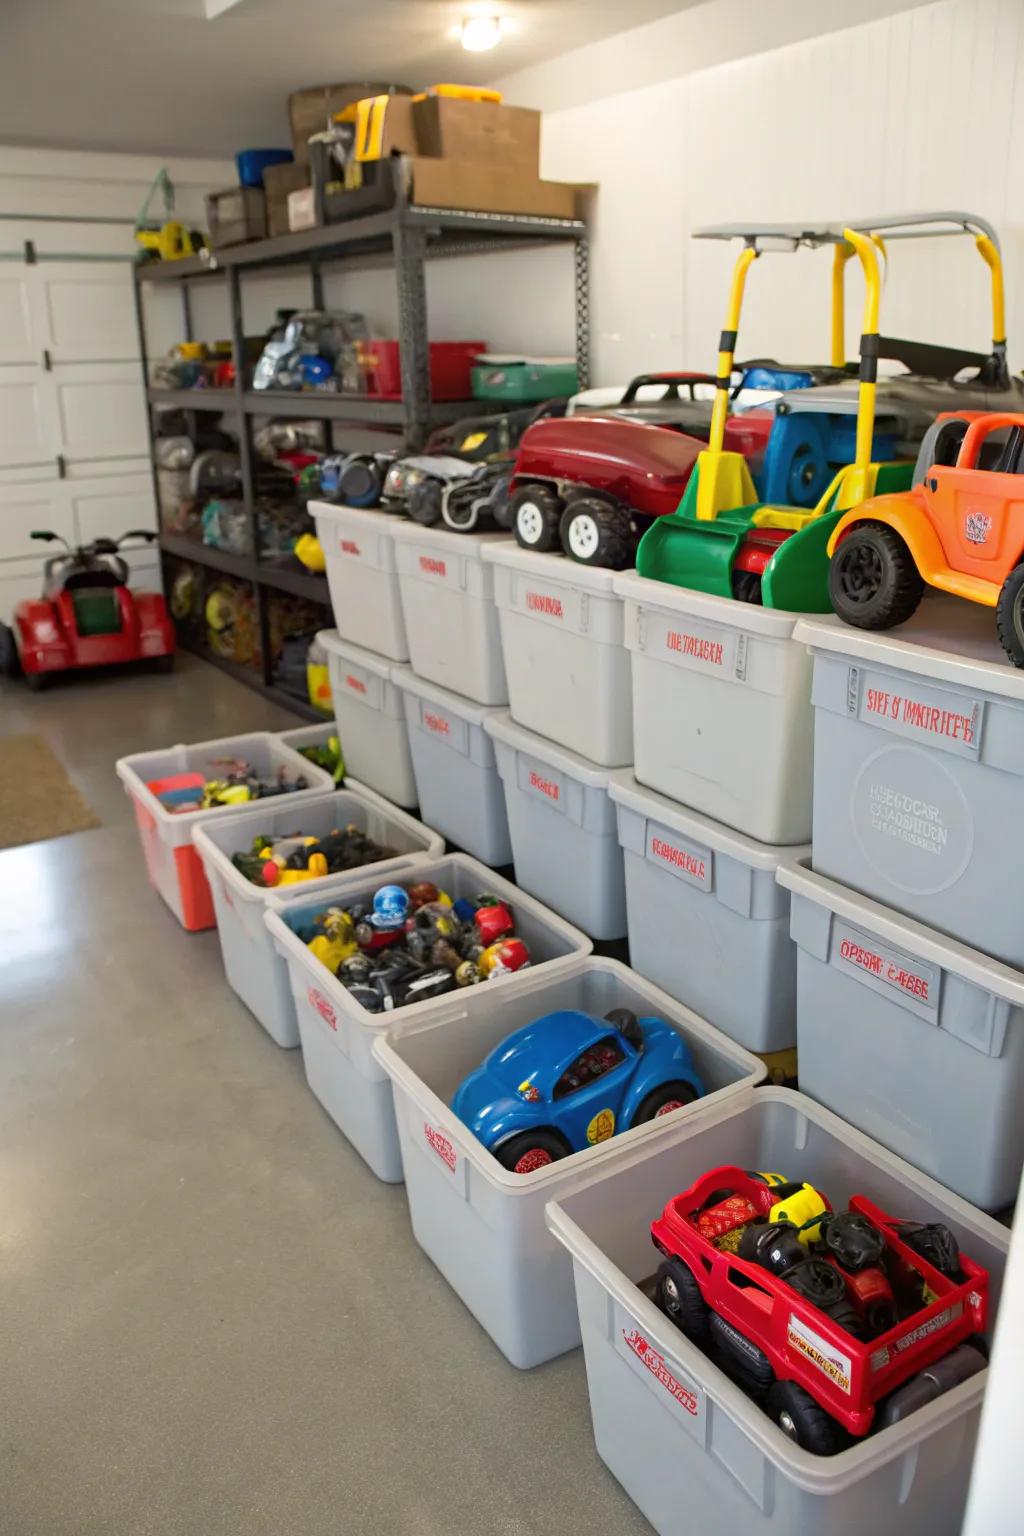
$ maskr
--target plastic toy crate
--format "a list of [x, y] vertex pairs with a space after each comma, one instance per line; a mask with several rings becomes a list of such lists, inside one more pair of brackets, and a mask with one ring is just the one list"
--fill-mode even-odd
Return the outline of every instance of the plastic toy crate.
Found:
[[1024, 975], [801, 866], [781, 867], [778, 878], [792, 893], [791, 927], [798, 949], [797, 988], [798, 1047], [801, 1089], [853, 1121], [888, 1147], [984, 1209], [997, 1210], [1015, 1199], [1024, 1162]]
[[234, 818], [252, 811], [253, 803], [180, 813], [169, 811], [146, 785], [184, 773], [199, 772], [212, 779], [220, 775], [215, 758], [239, 758], [249, 762], [260, 778], [273, 778], [282, 766], [293, 776], [303, 776], [309, 788], [292, 792], [286, 797], [296, 816], [303, 800], [333, 788], [332, 777], [266, 731], [124, 756], [116, 762], [116, 771], [131, 798], [149, 879], [182, 924], [190, 932], [214, 927], [216, 919], [210, 889], [199, 857], [193, 845], [193, 828], [223, 817]]
[[391, 677], [402, 692], [420, 814], [459, 848], [492, 867], [508, 864], [512, 858], [504, 794], [496, 762], [494, 745], [484, 729], [484, 721], [493, 711], [417, 677], [408, 667], [394, 667]]
[[471, 373], [473, 395], [479, 399], [512, 402], [540, 402], [557, 397], [570, 396], [579, 389], [577, 365], [573, 359], [483, 358], [473, 367]]
[[600, 767], [516, 724], [508, 713], [489, 715], [484, 728], [494, 740], [498, 767], [504, 787], [516, 878], [523, 886], [600, 941], [621, 938], [626, 934], [626, 902], [622, 851], [617, 838], [615, 808], [608, 794], [612, 770]]
[[[666, 1129], [738, 1093], [748, 1093], [764, 1074], [763, 1065], [618, 961], [590, 956], [569, 972], [500, 992], [487, 1010], [396, 1028], [377, 1040], [373, 1053], [392, 1079], [412, 1227], [418, 1242], [511, 1363], [526, 1369], [575, 1347], [580, 1341], [570, 1262], [544, 1224], [544, 1206], [549, 1199], [563, 1196], [634, 1148], [658, 1145]], [[704, 1098], [672, 1114], [624, 1132], [527, 1175], [507, 1171], [448, 1108], [459, 1083], [512, 1031], [557, 1008], [579, 1009], [601, 1016], [618, 1007], [662, 1018], [678, 1029], [692, 1049], [695, 1065], [707, 1091]]]
[[[478, 341], [429, 342], [430, 395], [434, 401], [467, 400], [471, 397], [471, 366], [475, 357], [486, 350], [486, 344]], [[403, 398], [399, 343], [396, 339], [375, 339], [357, 344], [359, 362], [366, 376], [366, 393], [379, 398], [398, 400]]]
[[640, 782], [749, 836], [772, 844], [796, 844], [809, 840], [811, 828], [812, 717], [810, 698], [810, 659], [803, 644], [792, 637], [799, 616], [696, 592], [625, 573], [616, 576], [613, 589], [626, 598], [625, 641], [632, 657], [635, 771]]
[[796, 635], [812, 646], [815, 792], [813, 850], [815, 869], [1013, 965], [1024, 968], [1024, 906], [1020, 899], [1020, 873], [1024, 860], [1024, 675], [1008, 663], [996, 638], [992, 610], [954, 599], [928, 599], [913, 620], [892, 634], [869, 634], [832, 621], [802, 621]]
[[462, 533], [403, 522], [395, 528], [395, 550], [412, 667], [416, 673], [477, 703], [495, 706], [508, 701], [497, 610], [494, 601], [494, 569], [483, 561], [484, 550], [508, 539], [503, 533]]
[[399, 521], [394, 513], [351, 508], [313, 500], [308, 506], [323, 550], [334, 621], [340, 637], [399, 662], [408, 659], [409, 651], [398, 579], [393, 536]]
[[[530, 949], [532, 966], [521, 972], [383, 1014], [368, 1013], [314, 956], [297, 934], [331, 900], [332, 886], [325, 880], [318, 902], [270, 897], [265, 918], [276, 947], [286, 961], [297, 1015], [307, 1081], [324, 1108], [378, 1177], [385, 1182], [401, 1182], [402, 1169], [390, 1079], [370, 1053], [374, 1039], [393, 1024], [442, 1016], [457, 1008], [473, 1016], [492, 1007], [497, 989], [517, 990], [526, 978], [557, 973], [591, 950], [590, 940], [513, 885], [467, 855], [458, 854], [416, 866], [415, 879], [434, 882], [454, 900], [490, 890], [510, 904], [516, 919], [516, 931]], [[353, 882], [347, 878], [337, 886], [351, 898], [370, 897], [381, 882]]]
[[839, 1206], [860, 1192], [890, 1212], [947, 1223], [969, 1255], [990, 1271], [990, 1320], [994, 1320], [1010, 1233], [800, 1093], [765, 1087], [744, 1099], [736, 1097], [674, 1127], [655, 1145], [644, 1143], [579, 1189], [547, 1205], [547, 1223], [572, 1255], [595, 1439], [598, 1453], [660, 1536], [686, 1536], [691, 1531], [761, 1533], [765, 1536], [959, 1536], [986, 1376], [984, 1371], [912, 1415], [833, 1457], [818, 1457], [792, 1442], [752, 1400], [687, 1339], [638, 1288], [659, 1264], [648, 1227], [668, 1201], [708, 1170], [722, 1164], [781, 1171], [816, 1184]]
[[392, 679], [392, 664], [385, 658], [342, 640], [336, 631], [322, 631], [317, 638], [326, 650], [336, 724], [347, 772], [399, 806], [415, 807], [417, 798], [401, 692]]
[[338, 736], [336, 721], [331, 720], [321, 723], [315, 723], [276, 733], [280, 741], [301, 753], [303, 749], [313, 746], [326, 746], [332, 736]]
[[[298, 1026], [285, 962], [277, 952], [263, 918], [269, 897], [316, 900], [327, 884], [335, 894], [343, 882], [365, 885], [368, 878], [382, 884], [425, 859], [435, 859], [444, 853], [444, 838], [364, 787], [349, 780], [345, 789], [307, 801], [299, 810], [271, 801], [263, 811], [194, 829], [194, 839], [212, 894], [224, 967], [229, 984], [278, 1045], [288, 1048], [299, 1045]], [[349, 871], [271, 890], [253, 884], [232, 864], [232, 854], [247, 851], [258, 834], [283, 837], [293, 834], [320, 836], [353, 823], [380, 843], [395, 850], [395, 857]]]
[[630, 960], [635, 969], [687, 1004], [748, 1050], [763, 1054], [784, 1050], [796, 1044], [796, 952], [789, 933], [789, 895], [775, 880], [779, 863], [809, 855], [808, 845], [780, 848], [757, 842], [641, 786], [629, 770], [619, 770], [610, 781], [609, 792], [617, 810], [618, 838], [624, 854]]
[[578, 564], [562, 556], [523, 550], [513, 542], [487, 548], [485, 558], [495, 566], [495, 590], [512, 719], [602, 766], [625, 766], [633, 761], [632, 687], [629, 655], [624, 646], [624, 601], [613, 591], [614, 572]]

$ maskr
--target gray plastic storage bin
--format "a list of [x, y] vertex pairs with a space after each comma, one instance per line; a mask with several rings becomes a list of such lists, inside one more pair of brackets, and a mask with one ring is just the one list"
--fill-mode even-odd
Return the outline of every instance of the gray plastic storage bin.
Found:
[[397, 661], [408, 660], [409, 652], [398, 577], [393, 535], [400, 520], [395, 514], [313, 501], [309, 505], [323, 551], [335, 626], [344, 639]]
[[1013, 965], [1024, 967], [1024, 905], [1019, 896], [1024, 856], [1024, 672], [1010, 666], [996, 638], [992, 611], [963, 601], [934, 599], [924, 602], [917, 617], [891, 634], [871, 634], [831, 621], [802, 621], [796, 635], [812, 647], [814, 659], [815, 773], [813, 852], [815, 869]]
[[[423, 860], [442, 856], [445, 839], [361, 785], [348, 780], [347, 787], [294, 808], [276, 799], [251, 814], [196, 828], [194, 838], [212, 893], [225, 972], [229, 984], [278, 1045], [289, 1048], [299, 1045], [298, 1028], [286, 964], [278, 954], [263, 919], [269, 897], [314, 899], [329, 884], [333, 895], [344, 880], [364, 885], [369, 878], [383, 883]], [[375, 862], [352, 871], [270, 889], [254, 885], [232, 864], [232, 854], [247, 851], [259, 834], [326, 836], [331, 830], [354, 823], [378, 842], [395, 850], [395, 858]]]
[[615, 590], [626, 599], [625, 640], [632, 657], [635, 771], [640, 782], [751, 837], [776, 845], [804, 843], [811, 833], [812, 717], [810, 698], [811, 666], [805, 646], [793, 638], [799, 616], [653, 581], [630, 572], [616, 575]]
[[797, 1005], [799, 1071], [802, 1089], [980, 1207], [996, 1211], [1016, 1198], [1024, 1156], [1024, 975], [798, 865], [779, 870], [779, 879], [792, 893], [791, 926], [799, 950]]
[[[572, 971], [524, 982], [517, 990], [500, 990], [486, 1010], [394, 1029], [376, 1041], [373, 1053], [392, 1079], [411, 1221], [416, 1239], [513, 1366], [529, 1368], [577, 1346], [580, 1340], [570, 1261], [544, 1225], [544, 1205], [550, 1198], [563, 1196], [637, 1145], [654, 1146], [680, 1118], [698, 1114], [733, 1095], [750, 1091], [763, 1075], [763, 1065], [618, 961], [589, 956]], [[689, 1044], [706, 1092], [701, 1100], [525, 1175], [506, 1170], [464, 1126], [448, 1106], [459, 1084], [511, 1032], [557, 1009], [579, 1009], [601, 1017], [616, 1007], [662, 1018], [677, 1028]]]
[[546, 1220], [572, 1256], [596, 1450], [660, 1536], [873, 1536], [959, 1536], [986, 1374], [982, 1372], [895, 1425], [832, 1457], [818, 1457], [793, 1443], [753, 1401], [688, 1340], [638, 1288], [659, 1264], [648, 1230], [668, 1200], [718, 1164], [776, 1170], [819, 1186], [839, 1208], [855, 1193], [865, 1194], [891, 1213], [948, 1224], [967, 1253], [990, 1271], [990, 1319], [994, 1319], [1010, 1233], [799, 1093], [765, 1087], [681, 1123], [655, 1145], [644, 1145], [580, 1189], [547, 1205]]
[[303, 749], [312, 746], [325, 746], [331, 737], [338, 734], [336, 722], [332, 719], [325, 719], [323, 723], [315, 723], [275, 733], [279, 741], [301, 753]]
[[411, 664], [417, 674], [480, 704], [503, 705], [508, 698], [494, 590], [494, 572], [482, 557], [486, 549], [509, 540], [507, 535], [496, 533], [463, 534], [436, 527], [425, 527], [409, 522], [396, 522], [394, 538]]
[[347, 772], [399, 806], [415, 807], [417, 799], [402, 696], [392, 677], [392, 664], [386, 659], [342, 640], [336, 631], [322, 631], [317, 638], [326, 651], [336, 723]]
[[536, 553], [509, 542], [486, 549], [485, 558], [495, 566], [495, 599], [498, 607], [511, 717], [517, 722], [602, 766], [622, 766], [633, 762], [632, 688], [629, 655], [624, 646], [624, 601], [613, 589], [614, 571], [583, 566], [561, 555]]
[[807, 845], [779, 848], [757, 842], [641, 786], [629, 769], [614, 774], [608, 789], [617, 810], [619, 839], [624, 853], [630, 959], [633, 966], [750, 1051], [770, 1054], [796, 1045], [796, 953], [789, 934], [789, 894], [776, 883], [779, 862], [808, 855]]
[[612, 771], [595, 765], [516, 724], [507, 713], [490, 715], [484, 726], [495, 742], [499, 772], [503, 781], [517, 882], [599, 940], [618, 939], [626, 934], [626, 906], [622, 851], [616, 836], [615, 810], [607, 792]]
[[416, 676], [409, 668], [395, 667], [391, 677], [402, 692], [420, 814], [461, 849], [491, 866], [508, 865], [512, 857], [504, 794], [497, 767], [493, 743], [483, 728], [486, 717], [495, 712]]
[[[490, 890], [511, 905], [518, 933], [530, 950], [532, 966], [514, 974], [380, 1015], [365, 1010], [296, 935], [316, 913], [332, 901], [332, 888], [326, 880], [316, 902], [269, 898], [265, 918], [276, 947], [287, 963], [309, 1086], [334, 1121], [379, 1178], [387, 1182], [401, 1182], [402, 1169], [390, 1079], [370, 1054], [374, 1039], [393, 1024], [439, 1017], [458, 1009], [472, 1016], [491, 1007], [498, 989], [514, 990], [539, 973], [549, 975], [570, 967], [578, 956], [591, 952], [590, 939], [468, 855], [458, 854], [416, 866], [414, 879], [434, 882], [454, 900]], [[353, 882], [347, 878], [339, 883], [339, 899], [369, 897], [382, 882]]]

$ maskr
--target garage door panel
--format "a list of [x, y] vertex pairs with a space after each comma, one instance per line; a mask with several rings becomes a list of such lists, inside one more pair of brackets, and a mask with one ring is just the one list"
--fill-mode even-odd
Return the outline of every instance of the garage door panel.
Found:
[[0, 469], [21, 465], [52, 463], [58, 450], [53, 438], [48, 416], [46, 376], [37, 369], [15, 367], [0, 369]]
[[99, 365], [82, 364], [56, 367], [51, 375], [56, 402], [56, 413], [62, 453], [72, 459], [95, 459], [144, 455], [147, 451], [146, 406], [139, 364], [114, 364]]
[[11, 268], [0, 265], [0, 365], [24, 363], [39, 363], [42, 355], [42, 346], [33, 335], [31, 294], [28, 268], [17, 267]]
[[74, 522], [72, 509], [61, 482], [55, 480], [51, 485], [0, 486], [0, 561], [34, 557], [37, 574], [42, 560], [56, 548], [30, 539], [31, 532], [36, 529], [52, 531], [74, 543]]
[[117, 538], [131, 528], [156, 529], [156, 521], [152, 482], [148, 474], [129, 477], [109, 477], [93, 482], [65, 482], [65, 488], [81, 541], [86, 542], [102, 536]]
[[113, 263], [101, 270], [93, 266], [76, 270], [74, 263], [61, 264], [55, 269], [45, 266], [40, 268], [49, 340], [47, 344], [56, 362], [93, 362], [130, 359], [137, 355], [138, 348], [131, 289], [131, 269], [128, 263]]

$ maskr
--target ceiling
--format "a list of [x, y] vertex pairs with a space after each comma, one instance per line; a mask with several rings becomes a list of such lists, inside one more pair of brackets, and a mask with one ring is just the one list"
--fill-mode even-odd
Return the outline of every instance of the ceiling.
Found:
[[[535, 0], [358, 0], [0, 0], [0, 143], [171, 154], [227, 155], [242, 147], [288, 144], [287, 94], [303, 86], [342, 81], [395, 81], [419, 88], [443, 81], [482, 83], [705, 0]], [[480, 55], [465, 52], [453, 32], [462, 16], [476, 9], [497, 10], [507, 19], [507, 31], [497, 49]]]

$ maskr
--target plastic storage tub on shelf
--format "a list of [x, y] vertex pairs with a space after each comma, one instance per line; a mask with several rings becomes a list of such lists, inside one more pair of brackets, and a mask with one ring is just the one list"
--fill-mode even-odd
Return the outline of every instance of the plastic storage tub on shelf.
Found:
[[[374, 1039], [392, 1024], [438, 1017], [456, 1010], [475, 1016], [491, 1008], [500, 989], [517, 990], [526, 978], [557, 973], [591, 950], [590, 940], [513, 885], [470, 857], [459, 854], [416, 866], [414, 879], [434, 882], [454, 900], [489, 890], [511, 905], [518, 933], [530, 950], [532, 966], [517, 973], [383, 1014], [368, 1013], [315, 957], [297, 934], [331, 898], [331, 883], [325, 882], [318, 901], [270, 899], [265, 917], [276, 947], [286, 961], [297, 1014], [307, 1080], [316, 1098], [377, 1176], [385, 1182], [401, 1182], [402, 1169], [390, 1079], [371, 1054]], [[346, 880], [337, 887], [352, 899], [372, 897], [376, 884]]]
[[[661, 1135], [682, 1119], [705, 1111], [734, 1094], [748, 1092], [763, 1074], [763, 1065], [618, 961], [590, 956], [573, 970], [548, 979], [540, 977], [496, 994], [489, 1009], [396, 1029], [379, 1038], [373, 1052], [392, 1078], [412, 1226], [418, 1242], [512, 1364], [527, 1369], [577, 1346], [580, 1338], [570, 1262], [544, 1224], [544, 1206], [549, 1199], [562, 1196], [632, 1149], [658, 1146]], [[602, 1017], [615, 1007], [660, 1017], [680, 1031], [690, 1047], [707, 1094], [700, 1101], [524, 1175], [506, 1170], [448, 1108], [458, 1084], [512, 1031], [557, 1009], [578, 1009]]]
[[990, 1271], [990, 1320], [994, 1320], [1010, 1233], [803, 1095], [764, 1087], [678, 1124], [657, 1143], [642, 1145], [580, 1189], [548, 1204], [545, 1218], [572, 1255], [596, 1450], [660, 1536], [685, 1536], [692, 1531], [790, 1536], [959, 1536], [986, 1376], [981, 1373], [905, 1419], [832, 1457], [816, 1456], [793, 1443], [750, 1398], [685, 1337], [638, 1287], [658, 1268], [649, 1225], [670, 1199], [719, 1164], [776, 1170], [819, 1186], [840, 1207], [855, 1193], [865, 1194], [886, 1211], [948, 1224], [967, 1253]]
[[796, 635], [811, 646], [814, 658], [815, 776], [813, 851], [815, 869], [1013, 965], [1024, 968], [1024, 906], [1019, 891], [1024, 859], [1024, 672], [1011, 667], [996, 639], [992, 611], [962, 600], [926, 599], [915, 618], [891, 634], [866, 633], [832, 620], [804, 620]]
[[624, 600], [613, 591], [614, 572], [578, 564], [561, 555], [533, 553], [511, 542], [487, 548], [485, 556], [495, 567], [495, 599], [498, 609], [511, 715], [516, 722], [603, 766], [625, 766], [633, 761], [632, 689], [629, 654], [624, 647]]
[[[286, 964], [276, 950], [263, 918], [269, 897], [316, 899], [329, 882], [333, 900], [343, 880], [364, 885], [369, 878], [382, 884], [424, 859], [436, 859], [444, 853], [444, 838], [367, 789], [350, 781], [344, 789], [308, 801], [299, 810], [273, 800], [261, 811], [195, 829], [194, 838], [212, 893], [224, 967], [229, 984], [278, 1045], [288, 1048], [299, 1045], [298, 1028]], [[283, 837], [294, 833], [320, 837], [352, 823], [384, 846], [394, 850], [394, 856], [342, 874], [329, 875], [277, 889], [255, 886], [232, 863], [232, 854], [247, 851], [258, 834]]]
[[807, 842], [811, 829], [812, 718], [810, 699], [810, 657], [793, 633], [800, 616], [708, 595], [623, 572], [615, 578], [614, 589], [626, 599], [625, 642], [632, 659], [635, 771], [640, 782], [759, 841], [780, 845]]
[[249, 763], [260, 778], [273, 779], [281, 768], [291, 777], [303, 777], [308, 788], [291, 792], [286, 798], [297, 815], [303, 800], [334, 788], [331, 776], [305, 759], [270, 732], [258, 732], [130, 755], [117, 760], [116, 771], [131, 798], [149, 879], [180, 922], [189, 932], [212, 928], [216, 921], [212, 896], [199, 855], [193, 845], [193, 828], [224, 817], [234, 818], [252, 811], [254, 803], [177, 813], [168, 810], [146, 785], [183, 774], [197, 772], [212, 780], [222, 775], [217, 759], [241, 759]]
[[494, 591], [494, 570], [483, 558], [486, 549], [508, 541], [507, 535], [496, 533], [460, 533], [436, 527], [426, 528], [410, 522], [399, 522], [394, 529], [395, 549], [412, 668], [418, 675], [484, 705], [501, 705], [508, 699]]
[[629, 770], [619, 770], [610, 781], [609, 792], [617, 811], [619, 838], [624, 854], [630, 960], [633, 966], [750, 1051], [765, 1054], [790, 1049], [796, 1044], [796, 953], [789, 934], [789, 894], [775, 881], [779, 863], [808, 856], [808, 845], [780, 848], [757, 842], [641, 786]]
[[494, 745], [484, 729], [484, 720], [494, 711], [417, 677], [408, 667], [394, 667], [391, 677], [402, 692], [418, 800], [422, 817], [464, 851], [493, 867], [508, 864], [512, 857], [504, 794], [497, 768]]
[[1024, 1157], [1024, 974], [797, 865], [780, 868], [779, 879], [792, 892], [791, 931], [798, 947], [797, 1020], [801, 1088], [816, 1099], [849, 1118], [888, 1147], [982, 1208], [996, 1211], [1016, 1198]]
[[408, 660], [409, 651], [398, 579], [393, 534], [400, 520], [394, 513], [352, 508], [315, 500], [308, 505], [323, 552], [335, 625], [340, 637], [396, 661]]
[[[433, 401], [469, 400], [472, 392], [472, 365], [475, 358], [486, 349], [485, 343], [477, 341], [429, 342], [430, 395]], [[379, 398], [398, 400], [403, 398], [400, 357], [400, 344], [396, 339], [376, 339], [357, 343], [358, 362], [366, 376], [366, 393]]]
[[616, 813], [608, 792], [612, 770], [598, 766], [516, 724], [506, 711], [488, 716], [484, 728], [494, 740], [498, 767], [504, 788], [516, 878], [520, 884], [598, 940], [618, 939], [626, 934], [626, 902], [622, 851], [616, 835]]
[[317, 638], [326, 650], [336, 724], [347, 771], [360, 781], [403, 808], [416, 806], [416, 790], [402, 696], [393, 679], [392, 664], [384, 658], [340, 638], [336, 631], [321, 631]]

